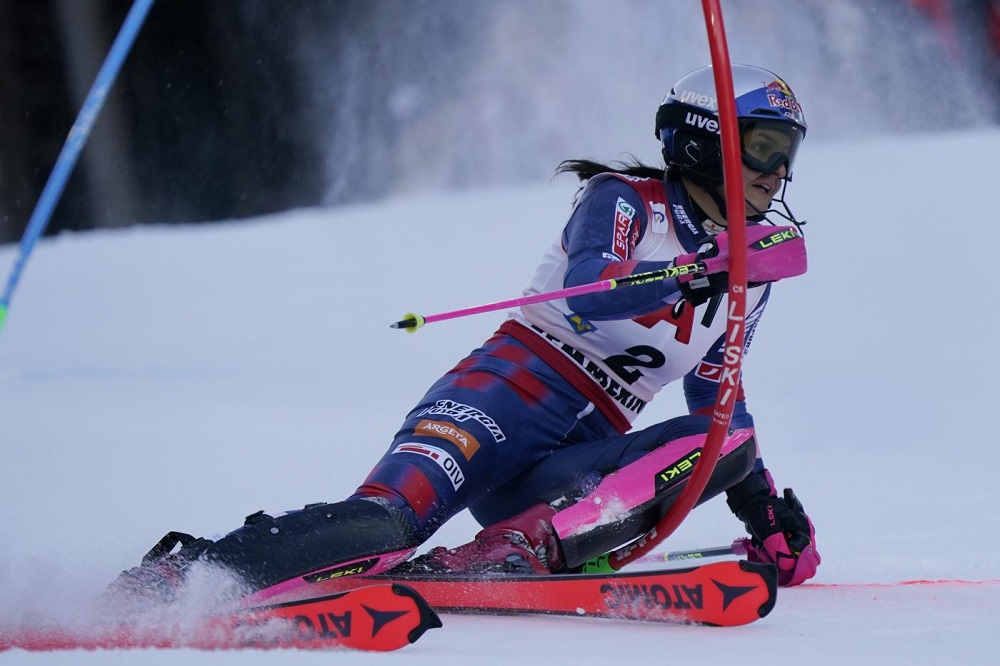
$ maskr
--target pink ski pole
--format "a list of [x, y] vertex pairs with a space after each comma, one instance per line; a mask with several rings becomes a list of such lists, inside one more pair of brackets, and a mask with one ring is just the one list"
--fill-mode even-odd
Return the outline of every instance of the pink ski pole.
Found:
[[612, 290], [620, 287], [646, 284], [666, 279], [698, 274], [705, 269], [701, 263], [693, 263], [656, 270], [618, 278], [603, 280], [578, 286], [501, 301], [425, 316], [407, 312], [404, 318], [390, 325], [391, 328], [402, 329], [412, 333], [429, 323], [511, 308], [592, 293]]

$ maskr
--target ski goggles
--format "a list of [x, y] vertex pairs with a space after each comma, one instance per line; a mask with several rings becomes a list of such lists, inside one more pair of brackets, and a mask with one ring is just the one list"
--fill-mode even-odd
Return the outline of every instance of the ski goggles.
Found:
[[784, 164], [787, 172], [786, 176], [790, 176], [796, 153], [804, 135], [803, 130], [797, 126], [787, 122], [767, 120], [745, 120], [740, 122], [741, 151], [743, 163], [752, 170], [767, 174], [774, 173]]

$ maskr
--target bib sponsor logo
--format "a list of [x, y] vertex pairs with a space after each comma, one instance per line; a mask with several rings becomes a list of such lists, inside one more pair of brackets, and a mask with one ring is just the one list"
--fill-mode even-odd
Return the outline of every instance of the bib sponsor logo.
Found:
[[426, 419], [419, 422], [415, 429], [415, 434], [439, 438], [451, 442], [459, 448], [466, 459], [470, 460], [480, 447], [478, 441], [469, 433], [450, 424]]
[[665, 234], [668, 230], [666, 206], [665, 203], [649, 202], [650, 208], [652, 212], [652, 218], [650, 228], [652, 233], [659, 234]]
[[702, 361], [698, 366], [696, 370], [696, 376], [703, 379], [714, 382], [719, 382], [722, 372], [722, 367], [723, 366]]
[[585, 371], [621, 408], [635, 415], [639, 415], [647, 403], [633, 394], [618, 381], [609, 376], [607, 372], [598, 366], [580, 351], [570, 345], [562, 342], [555, 337], [536, 326], [532, 325], [532, 329]]
[[405, 443], [396, 447], [392, 454], [408, 453], [426, 456], [431, 459], [440, 467], [445, 471], [455, 490], [458, 490], [464, 482], [465, 478], [460, 467], [453, 457], [442, 449], [428, 445], [413, 443]]
[[471, 419], [477, 422], [487, 429], [497, 443], [505, 441], [506, 437], [502, 430], [495, 421], [480, 410], [464, 404], [449, 400], [439, 400], [432, 406], [421, 411], [417, 416], [432, 415], [448, 416], [457, 422], [461, 423]]
[[619, 197], [616, 206], [613, 239], [613, 253], [622, 260], [628, 260], [634, 248], [637, 234], [634, 228], [635, 208], [626, 202], [623, 198]]

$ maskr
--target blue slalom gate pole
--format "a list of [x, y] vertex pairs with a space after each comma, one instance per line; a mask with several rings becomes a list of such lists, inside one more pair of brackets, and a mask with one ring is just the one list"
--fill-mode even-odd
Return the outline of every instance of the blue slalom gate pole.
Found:
[[39, 237], [43, 234], [106, 98], [142, 26], [154, 0], [135, 0], [92, 86], [72, 127], [34, 210], [20, 242], [18, 254], [4, 292], [0, 300], [0, 333], [3, 328], [13, 294], [25, 265]]

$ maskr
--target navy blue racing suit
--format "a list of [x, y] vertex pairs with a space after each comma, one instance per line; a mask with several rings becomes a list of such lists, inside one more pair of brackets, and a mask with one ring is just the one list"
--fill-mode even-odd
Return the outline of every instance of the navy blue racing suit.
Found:
[[[516, 514], [539, 502], [581, 497], [604, 476], [677, 437], [707, 432], [722, 370], [727, 298], [723, 293], [696, 307], [682, 298], [677, 279], [666, 280], [525, 306], [510, 316], [491, 338], [439, 379], [408, 414], [387, 451], [352, 497], [381, 496], [411, 516], [414, 537], [423, 542], [450, 517], [466, 508], [485, 526]], [[680, 182], [607, 173], [589, 179], [559, 240], [549, 250], [524, 294], [538, 293], [669, 267], [678, 256], [695, 252], [710, 237]], [[689, 412], [630, 433], [631, 425], [662, 387], [678, 382], [682, 385]], [[745, 349], [768, 299], [769, 284], [748, 289]], [[741, 387], [731, 427], [753, 427]]]

